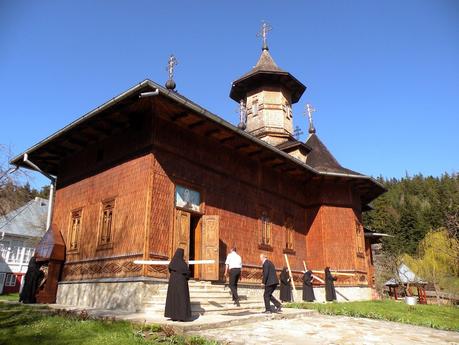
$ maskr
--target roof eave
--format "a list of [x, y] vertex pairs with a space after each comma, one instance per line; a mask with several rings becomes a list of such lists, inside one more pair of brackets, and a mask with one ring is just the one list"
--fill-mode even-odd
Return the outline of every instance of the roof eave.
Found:
[[311, 173], [324, 176], [344, 177], [348, 178], [365, 179], [377, 186], [380, 190], [377, 194], [379, 195], [387, 191], [383, 185], [369, 176], [319, 171], [313, 168], [300, 160], [281, 150], [257, 138], [233, 125], [174, 91], [165, 88], [148, 79], [146, 79], [138, 84], [94, 109], [71, 123], [25, 151], [11, 160], [10, 163], [14, 165], [28, 167], [24, 165], [22, 159], [25, 153], [31, 153], [45, 145], [61, 135], [67, 132], [88, 119], [93, 117], [110, 107], [121, 100], [130, 96], [134, 93], [147, 86], [152, 89], [159, 90], [159, 93], [164, 95], [184, 106], [189, 108], [194, 111], [247, 139], [252, 141], [261, 146], [295, 163]]
[[292, 89], [296, 89], [296, 91], [292, 92], [294, 97], [292, 100], [292, 103], [297, 103], [306, 89], [306, 86], [288, 72], [282, 71], [273, 71], [257, 70], [242, 77], [238, 79], [232, 83], [232, 87], [230, 93], [230, 98], [238, 102], [243, 96], [241, 91], [237, 89], [243, 88], [244, 89], [243, 85], [247, 83], [252, 79], [260, 75], [271, 76], [283, 76], [289, 78], [291, 82], [295, 85]]
[[16, 156], [10, 160], [10, 164], [27, 168], [32, 170], [31, 167], [26, 164], [23, 164], [23, 160], [24, 154], [29, 153], [40, 148], [53, 140], [58, 137], [72, 129], [81, 123], [95, 116], [99, 113], [120, 101], [121, 100], [131, 96], [134, 92], [150, 84], [149, 84], [150, 80], [147, 79], [134, 86], [129, 89], [92, 110], [87, 113], [51, 135], [44, 139], [20, 154]]

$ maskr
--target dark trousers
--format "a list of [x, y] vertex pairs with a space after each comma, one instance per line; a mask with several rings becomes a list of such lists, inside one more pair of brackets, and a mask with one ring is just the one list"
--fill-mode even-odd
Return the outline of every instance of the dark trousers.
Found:
[[264, 293], [263, 298], [264, 296], [265, 310], [270, 310], [270, 301], [277, 307], [281, 307], [281, 303], [272, 295], [275, 290], [277, 286], [278, 285], [271, 285], [269, 286], [265, 286]]
[[235, 301], [239, 300], [239, 297], [237, 291], [237, 284], [241, 274], [241, 269], [239, 268], [234, 268], [229, 270], [229, 287], [231, 291], [233, 301]]

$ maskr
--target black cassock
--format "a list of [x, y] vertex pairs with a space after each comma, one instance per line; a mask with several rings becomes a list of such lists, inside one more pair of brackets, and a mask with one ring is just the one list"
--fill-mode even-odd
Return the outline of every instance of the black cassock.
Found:
[[184, 251], [182, 248], [178, 248], [175, 253], [168, 267], [170, 274], [168, 285], [167, 295], [165, 309], [165, 316], [173, 320], [184, 321], [191, 319], [191, 307], [188, 282], [191, 274], [187, 264], [184, 260]]
[[290, 302], [292, 297], [291, 290], [290, 278], [288, 273], [287, 268], [284, 267], [280, 275], [280, 300], [283, 302]]
[[337, 279], [336, 277], [333, 277], [328, 266], [325, 269], [325, 287], [326, 297], [326, 301], [332, 301], [337, 299], [335, 290], [334, 283]]
[[303, 300], [309, 302], [311, 302], [315, 300], [314, 289], [313, 291], [312, 281], [313, 279], [311, 270], [309, 270], [304, 273], [303, 280]]
[[36, 294], [40, 283], [43, 277], [43, 273], [40, 269], [40, 265], [36, 261], [35, 257], [32, 257], [29, 262], [27, 271], [24, 278], [24, 283], [19, 297], [19, 301], [27, 304], [36, 303]]

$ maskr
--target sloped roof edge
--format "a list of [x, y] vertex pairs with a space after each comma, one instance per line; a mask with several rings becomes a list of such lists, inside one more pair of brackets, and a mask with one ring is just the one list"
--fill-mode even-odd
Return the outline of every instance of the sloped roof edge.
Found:
[[190, 109], [221, 125], [254, 142], [301, 166], [305, 169], [317, 175], [343, 177], [353, 178], [369, 180], [384, 191], [387, 189], [379, 182], [369, 176], [346, 173], [342, 173], [319, 171], [287, 153], [261, 140], [242, 130], [183, 96], [174, 91], [165, 88], [149, 79], [146, 79], [122, 93], [99, 106], [64, 127], [28, 149], [22, 153], [14, 157], [9, 163], [31, 169], [30, 167], [22, 164], [23, 155], [31, 152], [39, 148], [90, 118], [109, 108], [113, 105], [146, 87], [159, 90], [160, 95], [164, 95]]

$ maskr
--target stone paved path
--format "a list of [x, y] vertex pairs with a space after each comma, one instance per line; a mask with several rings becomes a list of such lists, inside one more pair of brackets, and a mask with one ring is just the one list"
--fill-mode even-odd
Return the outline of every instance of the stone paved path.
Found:
[[398, 345], [439, 344], [459, 345], [459, 332], [442, 331], [429, 328], [376, 320], [335, 316], [316, 315], [307, 318], [288, 320], [273, 320], [225, 328], [205, 330], [192, 333], [218, 340], [226, 344], [244, 344], [249, 345], [253, 344], [292, 345], [324, 344], [343, 345], [353, 344], [364, 345], [385, 345], [394, 344]]

